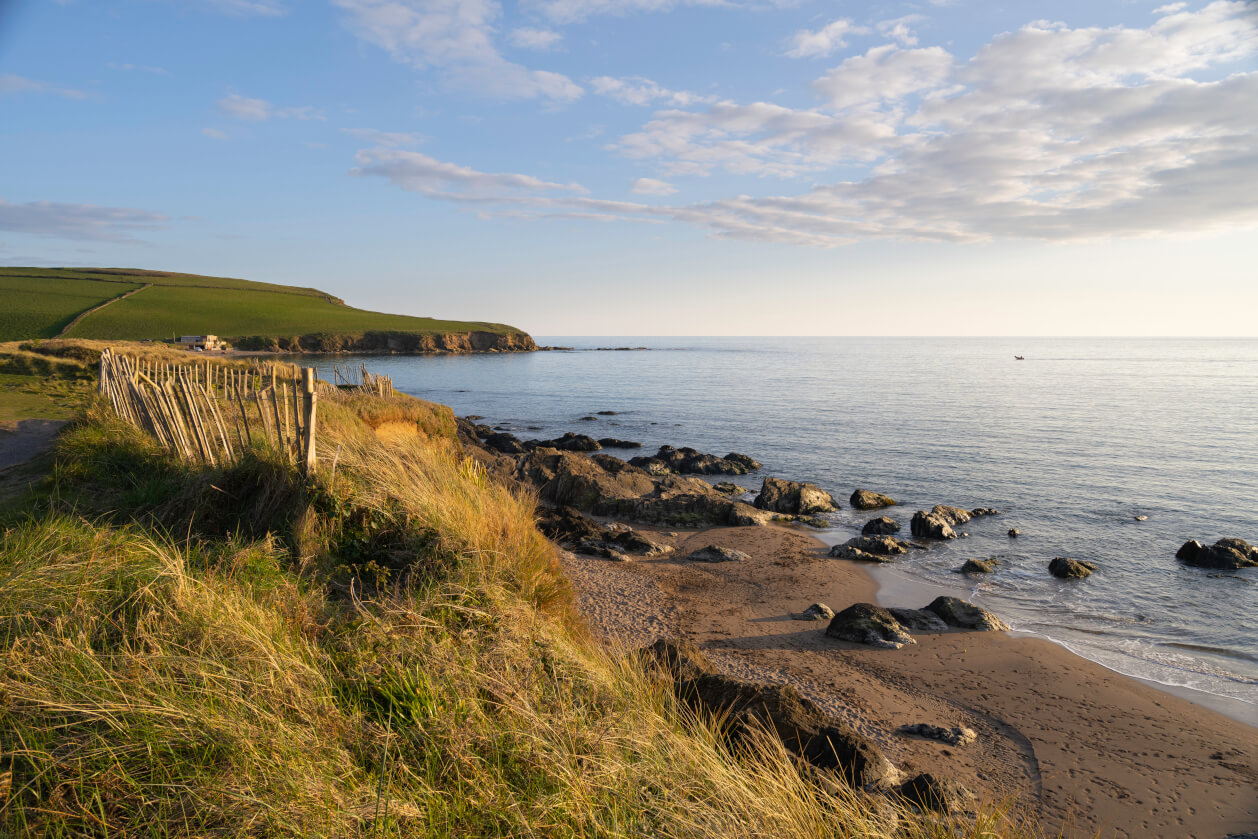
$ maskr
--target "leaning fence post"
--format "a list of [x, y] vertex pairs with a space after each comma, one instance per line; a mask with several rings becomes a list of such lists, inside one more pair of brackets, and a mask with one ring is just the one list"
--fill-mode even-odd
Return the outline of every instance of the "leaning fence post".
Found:
[[307, 475], [313, 474], [316, 464], [315, 432], [316, 428], [316, 411], [317, 391], [315, 385], [315, 369], [308, 367], [303, 369], [302, 374], [304, 397], [303, 401], [304, 425], [304, 470]]

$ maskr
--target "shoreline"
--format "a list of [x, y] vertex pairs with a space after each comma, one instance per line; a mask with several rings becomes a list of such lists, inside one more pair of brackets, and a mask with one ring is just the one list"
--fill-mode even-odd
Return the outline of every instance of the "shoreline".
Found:
[[[825, 638], [823, 622], [796, 622], [791, 615], [818, 599], [837, 611], [855, 602], [877, 602], [883, 587], [869, 567], [825, 557], [824, 542], [793, 527], [711, 528], [672, 533], [644, 526], [640, 531], [677, 547], [675, 554], [623, 563], [564, 553], [564, 567], [578, 592], [582, 612], [601, 635], [630, 648], [670, 634], [696, 643], [725, 671], [743, 678], [790, 683], [877, 742], [902, 770], [951, 776], [988, 799], [1010, 799], [1018, 813], [1040, 819], [1045, 827], [1106, 836], [1224, 836], [1258, 827], [1258, 804], [1251, 792], [1258, 781], [1258, 741], [1249, 725], [1086, 659], [1053, 642], [1014, 633], [949, 632], [915, 636], [916, 644], [892, 652]], [[981, 739], [969, 748], [954, 748], [897, 734], [899, 725], [919, 723], [975, 728]], [[677, 558], [709, 542], [745, 551], [752, 558], [740, 563], [693, 563]], [[920, 606], [916, 594], [897, 605]]]

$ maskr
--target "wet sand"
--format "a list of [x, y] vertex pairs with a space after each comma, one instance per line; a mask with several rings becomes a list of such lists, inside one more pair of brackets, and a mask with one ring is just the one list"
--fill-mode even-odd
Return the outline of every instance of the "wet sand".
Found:
[[[567, 553], [563, 562], [577, 589], [580, 605], [594, 628], [615, 642], [634, 648], [662, 636], [682, 637], [699, 644], [726, 673], [763, 681], [787, 681], [879, 743], [894, 762], [907, 773], [927, 771], [955, 779], [987, 798], [1010, 798], [1017, 810], [1037, 818], [1047, 830], [1108, 837], [1220, 837], [1258, 829], [1258, 729], [1108, 670], [1047, 641], [989, 633], [953, 631], [915, 636], [917, 644], [898, 650], [878, 650], [825, 637], [825, 622], [797, 622], [792, 616], [818, 600], [838, 611], [855, 602], [876, 602], [877, 584], [861, 564], [826, 558], [824, 545], [802, 531], [773, 526], [712, 529], [671, 534], [645, 528], [642, 532], [679, 548], [674, 555], [625, 563]], [[974, 728], [980, 739], [970, 746], [953, 747], [896, 733], [901, 725], [920, 723]], [[749, 553], [748, 561], [710, 564], [676, 558], [711, 543]], [[921, 608], [926, 602], [894, 604]]]

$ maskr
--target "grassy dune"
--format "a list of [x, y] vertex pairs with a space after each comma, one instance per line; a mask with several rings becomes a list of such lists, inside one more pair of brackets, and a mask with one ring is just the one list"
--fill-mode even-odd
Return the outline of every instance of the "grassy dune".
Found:
[[142, 289], [135, 294], [87, 315], [67, 332], [67, 337], [114, 340], [167, 339], [180, 334], [214, 334], [231, 338], [289, 338], [316, 334], [358, 336], [371, 332], [417, 335], [481, 332], [503, 335], [520, 331], [504, 324], [458, 321], [371, 312], [346, 306], [342, 301], [316, 289], [292, 287], [227, 278], [122, 269], [58, 269], [0, 268], [0, 294], [7, 303], [0, 316], [0, 341], [54, 337], [78, 315], [129, 290]]
[[[95, 402], [58, 443], [52, 475], [0, 538], [0, 703], [0, 834], [18, 836], [185, 836], [930, 837], [1025, 836], [988, 812], [976, 822], [911, 816], [888, 802], [803, 778], [779, 746], [768, 740], [731, 754], [712, 720], [694, 719], [626, 656], [593, 642], [580, 625], [552, 547], [533, 526], [534, 501], [493, 481], [459, 450], [450, 409], [412, 399], [338, 394], [321, 403], [320, 471], [309, 482], [262, 447], [228, 469], [193, 468], [174, 461]], [[373, 429], [388, 425], [387, 444]]]

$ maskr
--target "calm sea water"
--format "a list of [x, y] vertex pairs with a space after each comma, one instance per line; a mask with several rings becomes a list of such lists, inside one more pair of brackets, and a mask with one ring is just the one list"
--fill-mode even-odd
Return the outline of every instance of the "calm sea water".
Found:
[[[370, 369], [392, 375], [399, 389], [504, 426], [523, 437], [552, 437], [569, 430], [641, 441], [647, 454], [664, 443], [721, 454], [737, 450], [764, 462], [764, 474], [818, 483], [845, 503], [824, 540], [844, 541], [874, 514], [847, 509], [846, 498], [857, 486], [889, 494], [902, 503], [889, 512], [906, 528], [913, 511], [942, 503], [965, 507], [994, 506], [1004, 514], [967, 523], [965, 538], [910, 554], [881, 577], [957, 591], [995, 611], [1018, 630], [1037, 633], [1123, 673], [1230, 699], [1231, 714], [1258, 725], [1258, 569], [1222, 573], [1185, 567], [1173, 557], [1184, 540], [1236, 536], [1258, 544], [1258, 341], [1222, 339], [970, 339], [592, 338], [550, 337], [541, 342], [579, 347], [647, 346], [646, 352], [553, 352], [518, 355], [368, 358]], [[1095, 561], [1101, 570], [1085, 581], [1058, 581], [1045, 568], [1055, 555]], [[999, 557], [1003, 563], [995, 575], [971, 580], [953, 572], [968, 557]], [[618, 412], [595, 423], [578, 419], [601, 410]], [[1023, 531], [1016, 541], [1005, 535], [1010, 526]], [[737, 480], [758, 488], [760, 475]]]

